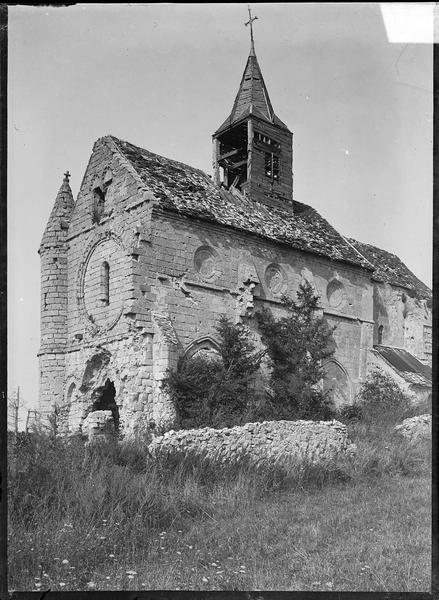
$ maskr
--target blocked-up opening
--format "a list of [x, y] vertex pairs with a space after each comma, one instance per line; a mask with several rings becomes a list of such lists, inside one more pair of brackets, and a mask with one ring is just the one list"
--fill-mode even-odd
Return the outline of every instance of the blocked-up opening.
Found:
[[101, 187], [96, 187], [93, 191], [93, 213], [92, 218], [93, 222], [99, 223], [100, 220], [104, 212], [105, 206], [106, 189], [102, 189]]
[[377, 341], [378, 345], [382, 345], [383, 343], [383, 338], [384, 326], [382, 325], [381, 324], [378, 328], [378, 339]]
[[120, 423], [119, 409], [115, 401], [116, 391], [113, 383], [108, 378], [104, 386], [95, 390], [93, 396], [94, 401], [92, 407], [92, 411], [103, 410], [110, 410], [112, 415], [115, 431], [118, 432]]

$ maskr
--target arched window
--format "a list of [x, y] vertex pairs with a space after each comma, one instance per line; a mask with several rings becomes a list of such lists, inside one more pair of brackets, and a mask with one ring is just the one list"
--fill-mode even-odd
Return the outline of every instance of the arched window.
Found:
[[109, 304], [110, 288], [110, 267], [107, 261], [104, 261], [101, 267], [101, 299], [103, 303], [107, 305]]
[[377, 340], [378, 345], [382, 345], [383, 341], [383, 336], [384, 326], [382, 325], [381, 324], [378, 328], [378, 342]]
[[221, 360], [219, 352], [217, 343], [209, 337], [203, 337], [190, 344], [188, 348], [186, 349], [185, 354], [189, 359], [201, 357], [208, 360], [217, 361]]

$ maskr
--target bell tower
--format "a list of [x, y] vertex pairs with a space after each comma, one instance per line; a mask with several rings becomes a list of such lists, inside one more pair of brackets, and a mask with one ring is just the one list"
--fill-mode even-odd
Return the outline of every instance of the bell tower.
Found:
[[249, 21], [244, 25], [249, 25], [251, 41], [250, 51], [238, 91], [230, 115], [213, 135], [213, 167], [215, 183], [224, 187], [234, 193], [239, 193], [270, 206], [279, 206], [292, 205], [293, 197], [292, 153], [292, 141], [293, 135], [285, 124], [275, 114], [262, 75], [255, 52], [253, 33], [253, 22], [257, 17], [252, 17], [249, 7]]

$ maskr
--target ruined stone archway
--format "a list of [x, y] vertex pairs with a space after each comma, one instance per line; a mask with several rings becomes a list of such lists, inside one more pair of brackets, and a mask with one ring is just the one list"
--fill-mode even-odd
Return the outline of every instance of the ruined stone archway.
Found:
[[103, 349], [96, 353], [87, 361], [79, 391], [83, 393], [89, 392], [96, 384], [103, 370], [108, 364], [110, 362], [111, 354], [107, 351]]

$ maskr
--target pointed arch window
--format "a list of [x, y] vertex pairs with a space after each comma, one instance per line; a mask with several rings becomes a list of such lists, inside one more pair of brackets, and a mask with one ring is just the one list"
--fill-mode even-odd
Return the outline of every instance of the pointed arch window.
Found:
[[110, 267], [108, 262], [104, 261], [101, 266], [101, 299], [104, 304], [108, 306], [110, 299]]

